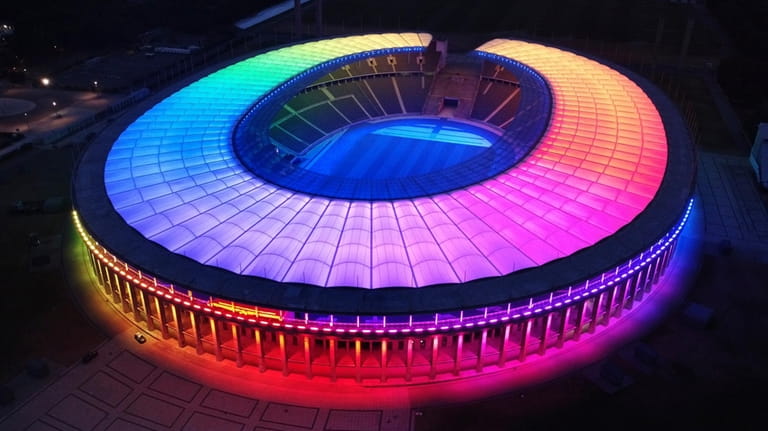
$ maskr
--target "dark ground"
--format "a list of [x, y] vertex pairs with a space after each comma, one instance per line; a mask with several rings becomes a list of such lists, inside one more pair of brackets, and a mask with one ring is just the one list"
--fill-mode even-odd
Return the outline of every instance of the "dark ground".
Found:
[[[31, 359], [42, 358], [65, 366], [77, 360], [93, 346], [105, 339], [100, 330], [92, 326], [73, 300], [60, 268], [61, 248], [54, 243], [71, 221], [69, 207], [55, 213], [11, 214], [8, 210], [12, 202], [19, 200], [35, 201], [60, 196], [68, 198], [72, 159], [69, 148], [46, 150], [30, 149], [0, 162], [0, 223], [3, 227], [3, 233], [0, 237], [0, 272], [3, 276], [2, 291], [3, 299], [0, 303], [0, 322], [6, 334], [13, 334], [13, 344], [0, 357], [0, 383], [23, 371], [26, 362]], [[29, 242], [30, 233], [36, 233], [42, 244], [36, 247]]]

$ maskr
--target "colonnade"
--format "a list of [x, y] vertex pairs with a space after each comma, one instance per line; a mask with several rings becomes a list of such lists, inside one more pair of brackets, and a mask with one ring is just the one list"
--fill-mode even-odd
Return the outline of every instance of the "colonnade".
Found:
[[238, 367], [251, 366], [263, 371], [274, 370], [286, 375], [301, 374], [308, 378], [349, 379], [359, 382], [385, 382], [389, 380], [420, 381], [460, 375], [524, 361], [532, 355], [543, 355], [549, 349], [562, 347], [567, 340], [577, 341], [585, 333], [593, 333], [634, 307], [652, 288], [669, 263], [674, 247], [668, 247], [653, 260], [624, 279], [591, 296], [583, 296], [560, 308], [495, 323], [446, 331], [399, 333], [340, 334], [333, 332], [300, 330], [267, 322], [253, 323], [187, 306], [176, 298], [157, 290], [153, 292], [140, 286], [117, 265], [107, 265], [89, 249], [90, 263], [99, 281], [101, 290], [120, 310], [149, 331], [158, 331], [162, 338], [174, 339], [180, 348], [194, 348], [197, 353], [215, 355], [216, 359], [231, 361]]

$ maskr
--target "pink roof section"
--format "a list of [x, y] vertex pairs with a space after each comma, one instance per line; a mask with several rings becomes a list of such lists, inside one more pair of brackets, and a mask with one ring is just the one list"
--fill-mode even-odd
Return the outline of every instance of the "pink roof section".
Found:
[[[371, 202], [330, 199], [283, 190], [250, 174], [236, 159], [228, 142], [182, 143], [182, 148], [201, 148], [200, 158], [212, 147], [217, 161], [195, 165], [186, 177], [143, 185], [134, 177], [134, 190], [120, 189], [121, 196], [131, 196], [131, 201], [115, 207], [124, 219], [146, 237], [175, 253], [241, 274], [268, 278], [276, 281], [365, 288], [416, 287], [447, 283], [462, 283], [481, 278], [499, 276], [568, 256], [613, 234], [642, 212], [656, 193], [664, 174], [667, 157], [667, 143], [661, 117], [646, 94], [631, 80], [607, 66], [566, 51], [527, 42], [496, 39], [477, 49], [524, 63], [546, 78], [553, 95], [553, 109], [550, 125], [537, 146], [524, 160], [500, 175], [461, 190], [421, 198]], [[128, 159], [145, 157], [135, 147]], [[214, 95], [208, 104], [227, 103]], [[106, 184], [113, 203], [117, 192]]]

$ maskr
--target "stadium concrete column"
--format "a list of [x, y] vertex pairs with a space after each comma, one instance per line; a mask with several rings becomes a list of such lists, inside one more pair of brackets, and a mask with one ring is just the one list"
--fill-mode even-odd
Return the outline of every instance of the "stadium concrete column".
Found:
[[93, 252], [88, 248], [86, 248], [87, 254], [88, 255], [91, 269], [97, 277], [99, 280], [100, 283], [101, 281], [101, 276], [97, 268], [97, 260]]
[[323, 36], [323, 22], [322, 18], [323, 0], [315, 0], [315, 10], [316, 32], [316, 36], [321, 37]]
[[232, 333], [232, 337], [234, 342], [236, 362], [236, 366], [239, 368], [243, 366], [243, 359], [242, 344], [240, 336], [240, 326], [235, 323], [231, 323]]
[[105, 265], [104, 267], [99, 259], [95, 260], [98, 269], [97, 271], [101, 282], [102, 288], [106, 296], [110, 294], [108, 278], [108, 274], [106, 275]]
[[430, 364], [430, 368], [429, 379], [435, 379], [436, 375], [437, 364], [439, 352], [439, 335], [432, 335], [432, 347]]
[[146, 326], [149, 331], [153, 331], [155, 328], [154, 323], [152, 319], [151, 308], [151, 300], [149, 295], [145, 290], [141, 290], [140, 294], [142, 299], [143, 304], [146, 318]]
[[102, 264], [101, 263], [100, 259], [95, 259], [95, 266], [101, 286], [103, 290], [106, 295], [109, 295], [109, 292], [107, 288], [108, 285], [104, 273], [103, 268], [104, 268]]
[[507, 323], [504, 327], [504, 331], [500, 345], [499, 358], [497, 363], [498, 367], [503, 367], [506, 362], [506, 350], [508, 346], [510, 336], [511, 328], [511, 324]]
[[579, 339], [583, 329], [584, 320], [584, 316], [586, 311], [587, 301], [581, 301], [577, 306], [576, 324], [574, 329], [573, 340], [576, 341]]
[[651, 280], [653, 280], [649, 284], [649, 291], [650, 289], [650, 285], [652, 285], [658, 282], [660, 275], [661, 271], [661, 267], [663, 259], [663, 255], [660, 255], [655, 258], [653, 263], [652, 264], [653, 268]]
[[483, 328], [481, 335], [481, 340], [478, 348], [476, 368], [477, 371], [480, 372], [483, 370], [487, 339], [487, 332], [488, 332], [487, 328]]
[[160, 323], [160, 328], [163, 339], [169, 338], [167, 327], [167, 317], [165, 313], [164, 306], [164, 302], [160, 300], [157, 296], [153, 296], [154, 300], [155, 306], [157, 310]]
[[215, 355], [217, 361], [221, 361], [223, 358], [221, 348], [221, 336], [220, 332], [219, 323], [215, 318], [209, 318], [210, 325], [212, 336]]
[[532, 319], [526, 319], [521, 325], [520, 353], [518, 359], [521, 362], [525, 361], [527, 354], [527, 350], [530, 337]]
[[615, 301], [616, 295], [619, 289], [619, 285], [614, 285], [608, 292], [608, 294], [606, 306], [606, 310], [603, 321], [604, 325], [608, 325], [612, 316], [614, 305], [615, 307]]
[[126, 281], [125, 283], [125, 287], [128, 298], [129, 305], [135, 321], [138, 321], [138, 310], [135, 299], [136, 296], [134, 288], [130, 282]]
[[258, 328], [254, 328], [254, 335], [256, 350], [256, 354], [258, 359], [259, 371], [264, 373], [266, 370], [265, 357], [264, 353], [264, 349], [261, 330]]
[[656, 260], [650, 262], [647, 266], [645, 271], [646, 275], [645, 281], [643, 285], [643, 293], [647, 293], [651, 291], [652, 281], [654, 277], [654, 271]]
[[[669, 263], [670, 257], [672, 253], [672, 247], [667, 247], [664, 252], [662, 258], [662, 262], [661, 269], [659, 272], [658, 277], [662, 276], [665, 273]], [[657, 280], [654, 281], [658, 281], [658, 278]]]
[[628, 288], [627, 298], [625, 298], [625, 307], [627, 310], [631, 310], [637, 298], [637, 293], [640, 277], [640, 272], [636, 271], [631, 278], [629, 283]]
[[413, 348], [414, 341], [412, 338], [408, 338], [406, 344], [406, 371], [405, 380], [410, 382], [412, 374]]
[[638, 302], [642, 300], [646, 282], [647, 280], [647, 272], [646, 268], [642, 268], [639, 272], [638, 279], [634, 291], [633, 302]]
[[113, 286], [113, 278], [115, 276], [106, 263], [104, 266], [106, 283], [105, 284], [105, 291], [107, 294], [107, 296], [113, 296], [113, 302], [114, 304], [115, 289]]
[[193, 336], [195, 340], [196, 353], [200, 355], [204, 353], [202, 342], [202, 337], [199, 316], [195, 312], [190, 310], [189, 313], [189, 317], [192, 327], [193, 332]]
[[329, 357], [330, 375], [331, 381], [336, 381], [336, 349], [337, 347], [335, 338], [331, 338], [328, 340], [329, 350], [328, 348], [329, 353]]
[[384, 338], [381, 342], [381, 358], [380, 362], [381, 368], [381, 382], [386, 382], [387, 376], [388, 352], [388, 340]]
[[119, 273], [117, 269], [114, 266], [111, 270], [111, 276], [112, 274], [110, 286], [113, 297], [113, 303], [118, 304], [121, 299], [121, 293]]
[[305, 371], [307, 379], [312, 379], [313, 375], [312, 374], [311, 360], [312, 362], [311, 354], [311, 350], [310, 337], [307, 335], [303, 335], [304, 358], [305, 364]]
[[538, 354], [543, 355], [547, 348], [549, 334], [553, 316], [553, 312], [551, 312], [546, 314], [546, 316], [542, 316], [542, 320], [544, 321], [539, 349]]
[[130, 307], [126, 300], [129, 296], [127, 291], [129, 287], [129, 282], [124, 279], [119, 281], [118, 279], [117, 284], [119, 292], [118, 293], [120, 300], [121, 309], [123, 313], [127, 313], [130, 311]]
[[112, 296], [113, 303], [118, 304], [122, 301], [121, 297], [120, 286], [120, 281], [119, 276], [116, 270], [112, 272], [113, 280], [110, 284]]
[[360, 382], [361, 380], [362, 365], [361, 360], [361, 339], [354, 339], [354, 349], [355, 377], [355, 381]]
[[627, 278], [622, 282], [618, 292], [618, 297], [616, 298], [617, 304], [617, 309], [615, 313], [615, 317], [619, 317], [622, 315], [625, 305], [627, 293], [629, 289], [631, 282], [631, 278]]
[[657, 256], [651, 264], [652, 268], [650, 276], [650, 282], [649, 280], [647, 291], [650, 291], [653, 285], [658, 282], [660, 274], [660, 264], [661, 266], [663, 256]]
[[457, 340], [455, 353], [454, 364], [454, 375], [458, 375], [460, 373], [463, 353], [463, 348], [464, 334], [465, 333], [461, 332], [455, 336], [457, 336]]
[[605, 292], [603, 291], [594, 296], [592, 302], [593, 306], [591, 316], [591, 320], [589, 330], [590, 333], [594, 333], [596, 329], [600, 315], [600, 309], [602, 305]]
[[176, 328], [176, 336], [179, 347], [184, 347], [185, 345], [183, 330], [182, 317], [181, 310], [178, 309], [177, 305], [173, 303], [169, 303], [171, 309], [172, 317], [174, 323]]
[[658, 257], [661, 262], [659, 262], [659, 266], [656, 272], [656, 276], [653, 280], [654, 283], [658, 283], [659, 279], [665, 273], [667, 269], [667, 265], [669, 262], [669, 252], [672, 247], [668, 247], [660, 254], [662, 255]]
[[568, 328], [568, 321], [570, 318], [572, 307], [566, 307], [560, 311], [560, 321], [558, 337], [557, 343], [557, 347], [561, 348], [564, 344], [566, 335]]
[[282, 332], [278, 332], [278, 338], [280, 351], [280, 355], [282, 366], [282, 372], [283, 376], [288, 376], [288, 367], [286, 347], [285, 340], [285, 334]]

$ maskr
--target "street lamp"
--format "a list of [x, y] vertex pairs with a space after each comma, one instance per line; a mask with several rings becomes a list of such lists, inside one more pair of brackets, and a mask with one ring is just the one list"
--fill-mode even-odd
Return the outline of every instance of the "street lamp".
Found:
[[46, 87], [50, 85], [50, 79], [46, 77], [42, 77], [44, 78], [41, 78], [41, 84]]
[[28, 114], [26, 111], [23, 115], [27, 126], [27, 130], [29, 133], [30, 127]]

